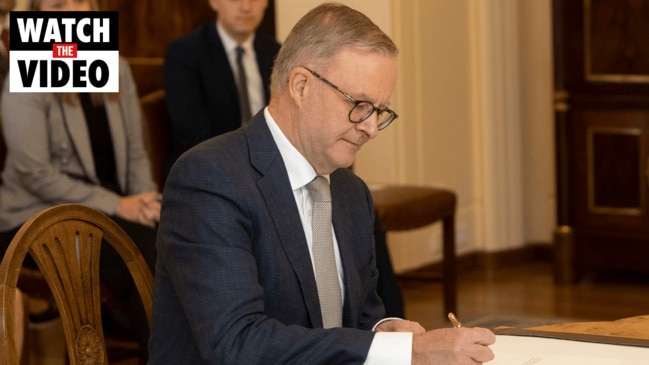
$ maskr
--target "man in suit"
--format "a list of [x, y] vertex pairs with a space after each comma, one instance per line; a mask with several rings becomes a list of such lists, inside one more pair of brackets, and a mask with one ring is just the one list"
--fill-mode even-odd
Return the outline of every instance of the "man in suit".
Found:
[[[205, 24], [170, 44], [165, 55], [164, 74], [165, 96], [171, 122], [171, 146], [170, 157], [165, 166], [165, 177], [173, 164], [181, 154], [198, 143], [220, 134], [237, 129], [268, 103], [270, 94], [270, 78], [272, 65], [280, 46], [274, 38], [257, 30], [267, 6], [267, 0], [240, 1], [224, 0], [210, 0], [210, 5], [217, 13], [217, 21]], [[404, 313], [402, 295], [397, 279], [394, 275], [384, 235], [377, 220], [376, 225], [377, 244], [376, 248], [379, 255], [379, 268], [381, 272], [378, 289], [389, 315], [403, 317]], [[247, 117], [242, 114], [236, 59], [236, 48], [240, 44], [246, 49], [243, 59], [248, 83], [249, 105], [250, 112]]]
[[217, 13], [217, 22], [208, 22], [173, 42], [167, 48], [164, 65], [164, 79], [165, 97], [171, 121], [171, 138], [172, 142], [170, 159], [167, 163], [166, 172], [183, 152], [197, 144], [214, 136], [237, 129], [242, 125], [242, 110], [239, 98], [238, 71], [236, 61], [236, 47], [244, 47], [243, 64], [246, 74], [250, 108], [248, 115], [253, 115], [268, 103], [269, 97], [269, 87], [272, 64], [280, 46], [272, 36], [256, 31], [263, 18], [264, 12], [267, 6], [267, 0], [240, 1], [224, 0], [209, 0], [211, 6]]
[[[174, 166], [165, 186], [158, 238], [158, 251], [149, 364], [410, 364], [474, 364], [493, 359], [489, 346], [496, 338], [489, 330], [474, 328], [448, 328], [425, 331], [419, 324], [396, 318], [383, 319], [384, 309], [376, 290], [378, 272], [373, 246], [374, 207], [366, 184], [349, 170], [358, 150], [397, 117], [388, 106], [396, 81], [396, 45], [364, 15], [344, 5], [323, 4], [310, 11], [297, 23], [280, 50], [272, 75], [270, 104], [243, 128], [203, 142], [183, 155]], [[328, 234], [330, 270], [322, 270], [321, 245]], [[331, 190], [330, 197], [312, 189], [314, 180]], [[320, 206], [326, 206], [331, 205], [331, 217], [320, 220]], [[320, 283], [330, 277], [334, 283], [326, 288]]]

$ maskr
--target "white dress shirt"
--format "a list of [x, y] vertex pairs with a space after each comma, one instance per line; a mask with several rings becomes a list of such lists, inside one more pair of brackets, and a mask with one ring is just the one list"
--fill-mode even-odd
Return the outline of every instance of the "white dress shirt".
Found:
[[231, 38], [217, 21], [217, 31], [222, 42], [235, 78], [235, 82], [238, 82], [238, 69], [236, 61], [236, 48], [240, 46], [245, 49], [242, 59], [243, 66], [246, 72], [247, 84], [247, 88], [249, 96], [250, 110], [252, 117], [266, 105], [264, 91], [264, 87], [262, 79], [256, 59], [256, 54], [253, 46], [254, 38], [254, 34], [242, 44], [238, 44], [235, 40]]
[[[286, 168], [297, 205], [306, 237], [313, 265], [311, 216], [312, 214], [312, 203], [306, 185], [316, 177], [316, 172], [310, 164], [290, 142], [283, 133], [270, 114], [269, 109], [265, 107], [264, 115], [274, 140], [278, 147]], [[412, 348], [412, 332], [377, 332], [371, 344], [365, 364], [370, 365], [392, 365], [411, 364]], [[339, 281], [344, 304], [344, 274], [341, 263], [337, 240], [334, 232], [334, 247]]]

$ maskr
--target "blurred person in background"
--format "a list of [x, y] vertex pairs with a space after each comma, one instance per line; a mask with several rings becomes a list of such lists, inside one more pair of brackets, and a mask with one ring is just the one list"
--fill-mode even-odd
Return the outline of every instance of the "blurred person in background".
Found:
[[[63, 203], [83, 204], [103, 212], [119, 224], [135, 242], [153, 273], [156, 257], [155, 242], [160, 210], [159, 194], [152, 178], [150, 164], [142, 137], [142, 116], [136, 87], [128, 63], [120, 58], [119, 71], [119, 93], [11, 93], [7, 82], [2, 93], [2, 127], [7, 145], [7, 155], [0, 188], [0, 254], [4, 254], [11, 240], [22, 224], [32, 216], [46, 208]], [[123, 307], [123, 311], [113, 310], [108, 313], [116, 330], [129, 332], [138, 339], [145, 357], [148, 337], [148, 325], [139, 296], [125, 265], [117, 253], [109, 245], [103, 244], [101, 256], [101, 276]], [[89, 11], [99, 9], [94, 0], [33, 0], [32, 10], [47, 11]]]

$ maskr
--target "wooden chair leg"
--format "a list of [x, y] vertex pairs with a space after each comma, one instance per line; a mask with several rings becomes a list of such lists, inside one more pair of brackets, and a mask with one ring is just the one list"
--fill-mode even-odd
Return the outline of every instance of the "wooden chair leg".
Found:
[[456, 264], [454, 214], [451, 214], [443, 219], [443, 279], [444, 305], [446, 313], [451, 312], [457, 313], [457, 279]]

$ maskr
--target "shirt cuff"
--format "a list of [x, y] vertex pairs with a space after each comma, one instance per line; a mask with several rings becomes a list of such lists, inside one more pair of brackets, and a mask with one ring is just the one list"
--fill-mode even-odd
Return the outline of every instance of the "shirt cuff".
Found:
[[412, 357], [412, 332], [377, 332], [374, 337], [368, 352], [368, 355], [364, 364], [367, 365], [410, 365]]

